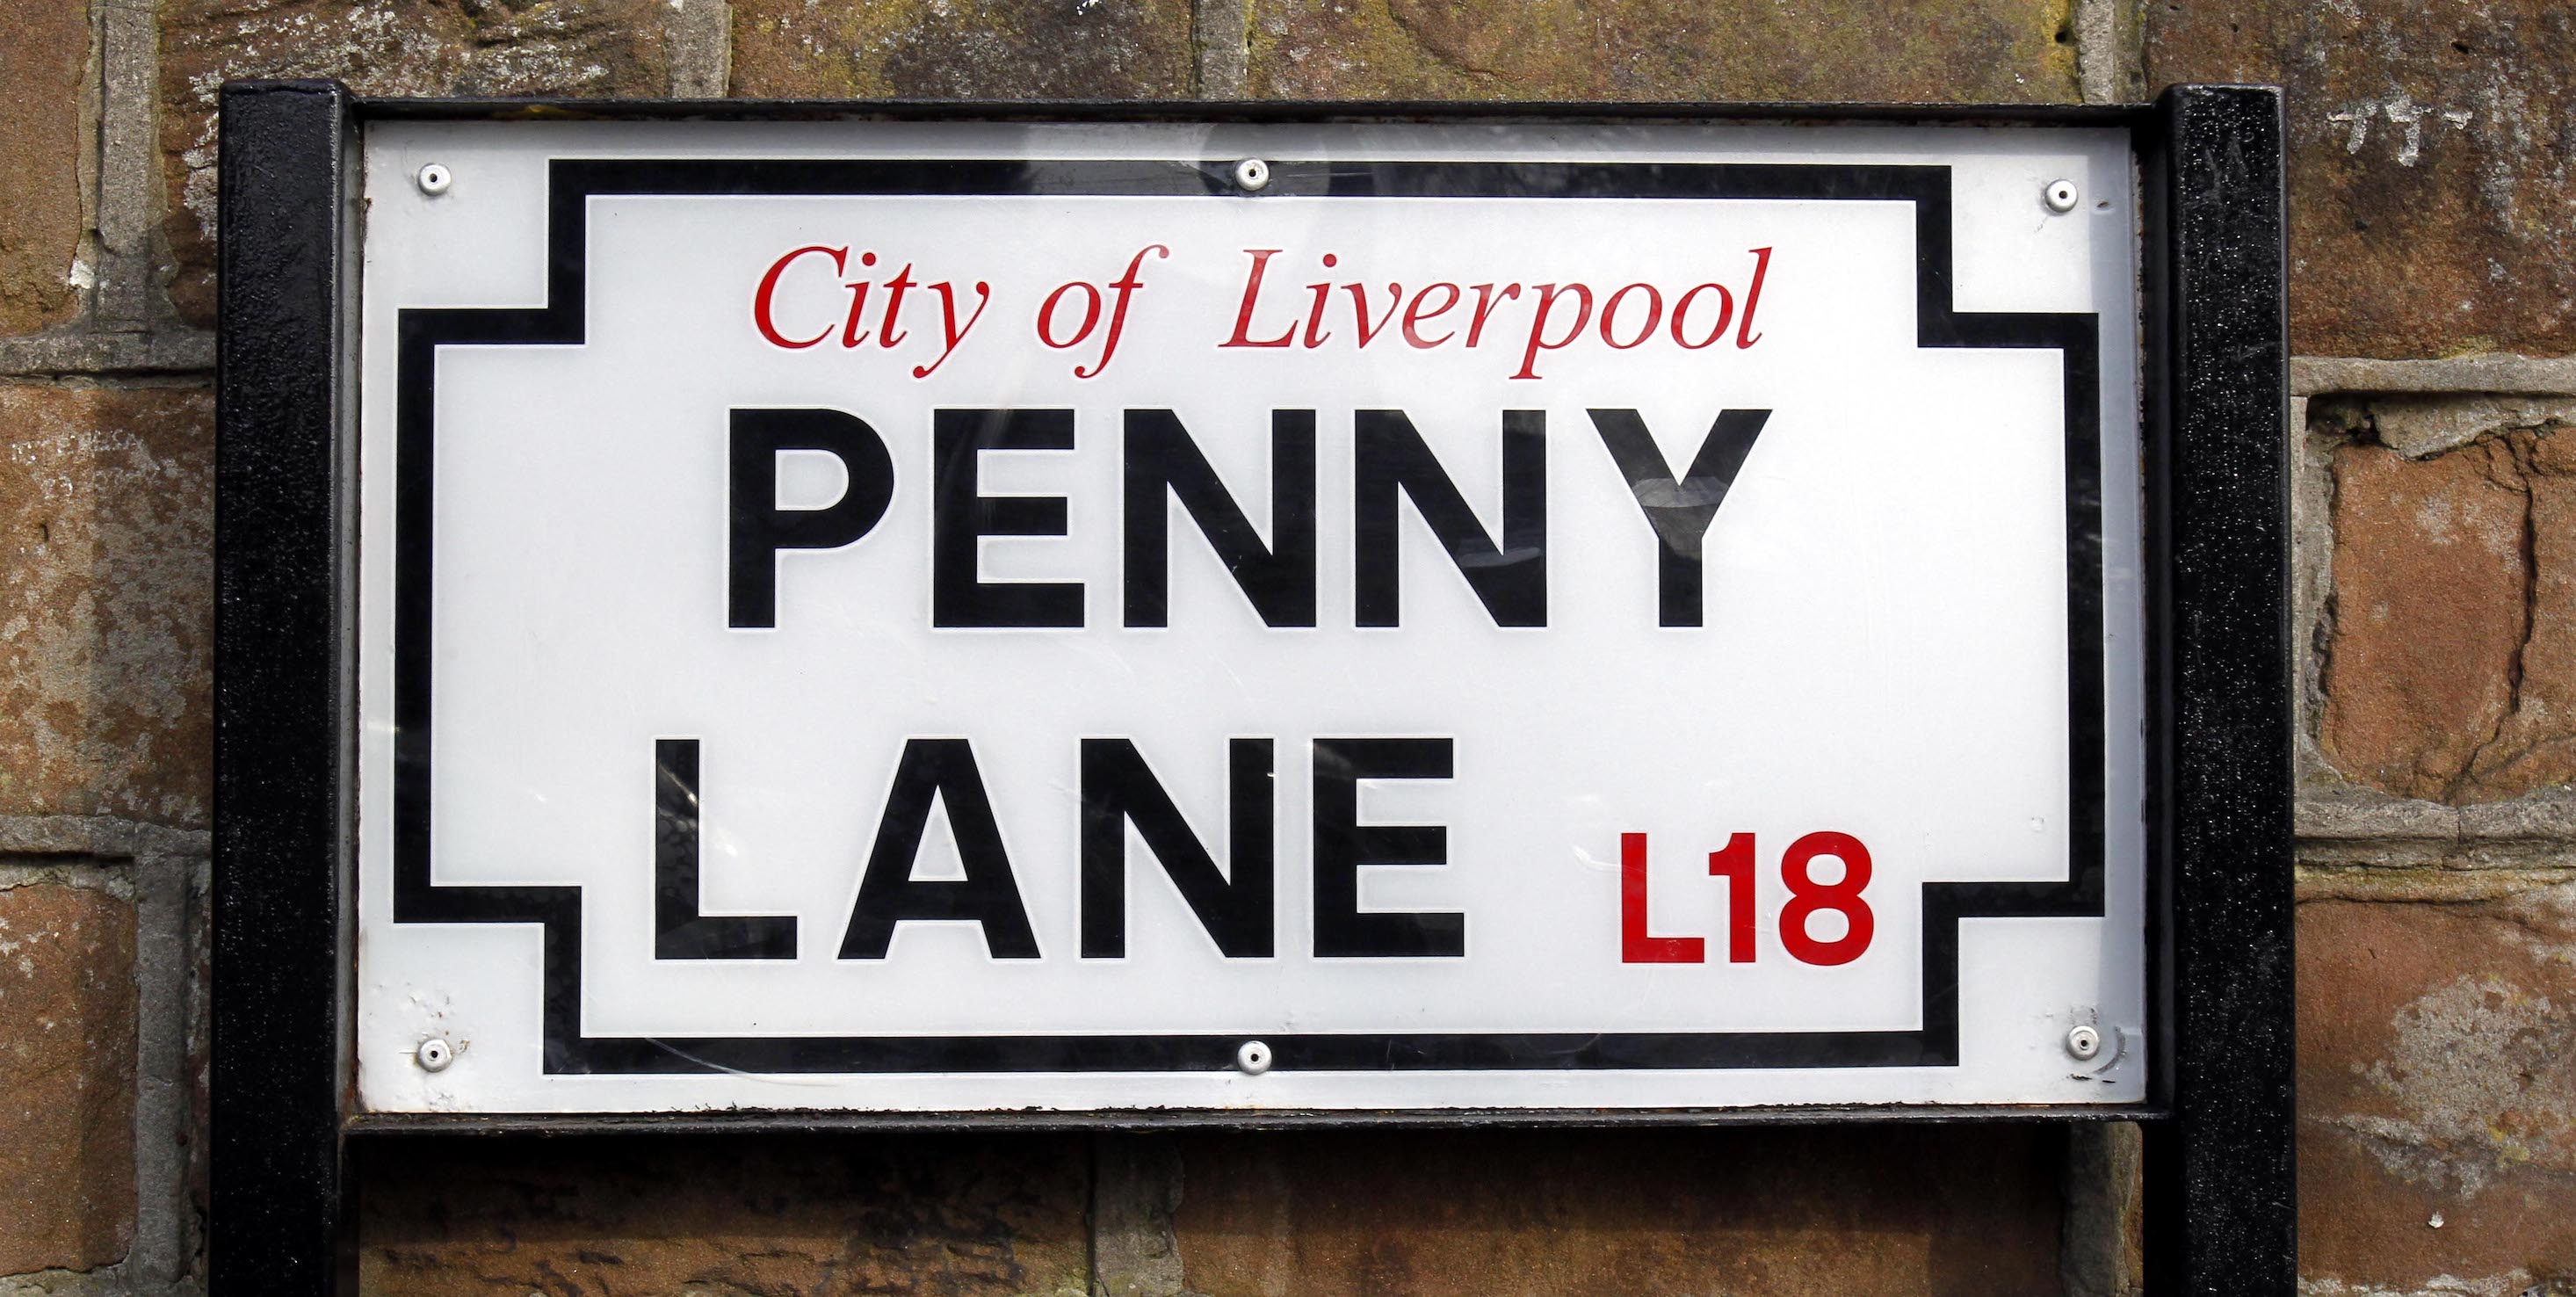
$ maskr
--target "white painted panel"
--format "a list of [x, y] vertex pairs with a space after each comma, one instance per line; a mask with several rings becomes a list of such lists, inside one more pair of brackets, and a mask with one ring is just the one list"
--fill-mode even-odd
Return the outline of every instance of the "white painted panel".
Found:
[[[362, 447], [360, 1092], [369, 1111], [579, 1112], [717, 1109], [1696, 1107], [1786, 1103], [2104, 1104], [2144, 1097], [2135, 220], [2126, 137], [2109, 131], [1878, 127], [1261, 127], [384, 123], [368, 134]], [[1126, 624], [1130, 412], [1167, 410], [1270, 544], [1273, 412], [1310, 410], [1316, 454], [1313, 625], [1267, 626], [1186, 510], [1168, 503], [1169, 625]], [[1269, 953], [1228, 957], [1138, 836], [1127, 836], [1123, 954], [1084, 956], [1082, 741], [1129, 740], [1218, 866], [1230, 865], [1228, 740], [1269, 741]], [[855, 543], [778, 556], [774, 628], [729, 625], [733, 412], [824, 408], [860, 421], [893, 470], [888, 507]], [[1500, 627], [1410, 501], [1392, 537], [1363, 526], [1361, 442], [1376, 411], [1401, 411], [1486, 534], [1504, 541], [1504, 424], [1544, 431], [1544, 539], [1502, 566], [1545, 570], [1542, 624]], [[1345, 738], [1437, 740], [1449, 776], [1361, 781], [1359, 824], [1441, 826], [1442, 863], [1357, 868], [1358, 911], [1459, 915], [1456, 953], [1333, 955], [1332, 836], [1317, 830], [1318, 771]], [[1024, 920], [1035, 957], [1012, 957], [1007, 921], [903, 920], [882, 957], [841, 957], [909, 740], [964, 740], [1002, 848], [967, 862], [951, 796], [880, 883], [922, 900], [974, 878]], [[1659, 626], [1658, 542], [1592, 411], [1632, 411], [1679, 473], [1725, 411], [1766, 413], [1703, 538], [1700, 625]], [[981, 581], [1079, 583], [1079, 627], [935, 626], [933, 523], [974, 494], [1062, 499], [1063, 534], [970, 540]], [[656, 958], [657, 742], [694, 741], [699, 912], [795, 919], [793, 958]], [[1072, 449], [983, 452], [974, 485], [933, 470], [936, 410], [1066, 410]], [[1782, 856], [1822, 832], [1867, 849], [1865, 944], [1839, 911], [1797, 918]], [[1647, 933], [1701, 941], [1696, 962], [1641, 962], [1622, 934], [1622, 835], [1646, 835]], [[1137, 285], [1071, 347], [1046, 345], [1037, 317], [1062, 284], [1110, 285], [1134, 261]], [[824, 507], [869, 475], [824, 453], [779, 455], [775, 508]], [[1750, 834], [1756, 903], [1741, 950], [1710, 855]], [[1393, 545], [1398, 624], [1365, 625], [1360, 568]], [[580, 247], [549, 244], [549, 166], [599, 190], [568, 208]], [[562, 903], [553, 1018], [537, 895]], [[547, 318], [549, 256], [580, 269], [582, 294]], [[1273, 183], [1247, 196], [1221, 180], [1238, 157], [1268, 159]], [[1668, 308], [1701, 283], [1725, 285], [1729, 327], [1702, 291], [1677, 340]], [[893, 271], [909, 266], [897, 346], [880, 346]], [[2104, 612], [2070, 642], [2070, 600], [2091, 586]], [[2063, 1045], [2080, 1021], [2114, 1043], [2081, 1063]], [[426, 858], [397, 922], [398, 856]], [[2096, 338], [2098, 375], [2047, 339]], [[401, 351], [405, 329], [485, 340]], [[1059, 340], [1085, 315], [1079, 288], [1059, 303]], [[1276, 1058], [1257, 1075], [1232, 1063], [1255, 1040]], [[413, 181], [433, 161], [455, 178], [434, 197]], [[400, 439], [405, 383], [429, 417]], [[2042, 194], [2061, 178], [2082, 196], [2062, 214]], [[455, 1050], [437, 1072], [416, 1061], [430, 1038]], [[1493, 306], [1469, 347], [1478, 284]], [[406, 589], [428, 616], [397, 627]]]

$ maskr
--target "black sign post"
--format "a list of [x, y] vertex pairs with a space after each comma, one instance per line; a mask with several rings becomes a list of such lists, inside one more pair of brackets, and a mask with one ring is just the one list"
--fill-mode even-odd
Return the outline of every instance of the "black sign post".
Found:
[[[2175, 87], [2150, 107], [1976, 109], [1777, 106], [678, 104], [549, 103], [548, 113], [603, 118], [1335, 122], [1405, 121], [1664, 122], [1852, 121], [2111, 126], [2131, 132], [2143, 172], [2147, 591], [2149, 1102], [2119, 1109], [1840, 1108], [1818, 1111], [1557, 1112], [903, 1115], [799, 1113], [615, 1119], [624, 1130], [1152, 1125], [1167, 1119], [1272, 1126], [1398, 1122], [1469, 1124], [2136, 1120], [2145, 1129], [2149, 1287], [2154, 1293], [2285, 1294], [2294, 1290], [2287, 447], [2281, 102], [2269, 88]], [[609, 1128], [584, 1116], [442, 1123], [370, 1123], [353, 1112], [358, 179], [361, 126], [374, 119], [467, 120], [523, 112], [529, 104], [360, 100], [332, 82], [263, 82], [228, 85], [223, 100], [219, 426], [215, 1019], [212, 1085], [212, 1286], [218, 1297], [322, 1297], [355, 1292], [353, 1143]]]
[[2296, 1285], [2291, 831], [2288, 456], [2283, 126], [2277, 91], [2180, 86], [2163, 96], [2148, 156], [2148, 536], [2150, 547], [2150, 991], [2161, 1043], [2159, 1087], [2172, 1117], [2145, 1125], [2149, 1290], [2197, 1294], [2290, 1293]]

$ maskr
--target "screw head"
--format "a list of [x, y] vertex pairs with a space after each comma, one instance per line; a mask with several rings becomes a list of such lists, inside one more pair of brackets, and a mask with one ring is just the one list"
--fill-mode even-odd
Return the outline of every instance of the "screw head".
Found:
[[2061, 214], [2073, 211], [2080, 199], [2080, 189], [2070, 180], [2060, 179], [2049, 184], [2044, 191], [2045, 204], [2053, 211]]
[[422, 166], [416, 175], [416, 183], [423, 193], [432, 196], [438, 196], [448, 191], [454, 181], [451, 172], [443, 165], [433, 163]]
[[2097, 1028], [2089, 1025], [2077, 1025], [2068, 1032], [2064, 1042], [2067, 1052], [2078, 1061], [2090, 1061], [2098, 1057], [2103, 1047], [2102, 1037]]
[[1267, 186], [1271, 177], [1270, 168], [1266, 161], [1256, 158], [1247, 158], [1236, 163], [1232, 173], [1235, 183], [1243, 190], [1248, 192], [1261, 190]]
[[1265, 1043], [1257, 1040], [1245, 1042], [1236, 1052], [1236, 1067], [1246, 1075], [1261, 1075], [1268, 1070], [1272, 1062], [1271, 1050]]
[[416, 1048], [415, 1057], [418, 1064], [423, 1070], [434, 1073], [444, 1071], [454, 1060], [454, 1050], [448, 1042], [440, 1038], [433, 1038], [422, 1042]]

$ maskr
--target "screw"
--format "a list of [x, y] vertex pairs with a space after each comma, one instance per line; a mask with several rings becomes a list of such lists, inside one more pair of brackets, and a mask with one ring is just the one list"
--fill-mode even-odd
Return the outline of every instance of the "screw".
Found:
[[2052, 211], [2063, 214], [2072, 211], [2078, 204], [2080, 197], [2080, 189], [2070, 180], [2060, 179], [2048, 185], [2044, 194], [2046, 204]]
[[1236, 1067], [1247, 1075], [1261, 1075], [1269, 1069], [1272, 1059], [1270, 1048], [1262, 1041], [1249, 1041], [1240, 1046], [1236, 1055]]
[[1248, 158], [1238, 162], [1233, 169], [1233, 178], [1239, 187], [1246, 192], [1258, 191], [1266, 187], [1270, 180], [1270, 168], [1266, 161], [1256, 158]]
[[434, 1073], [445, 1070], [454, 1060], [454, 1051], [448, 1042], [439, 1038], [432, 1038], [417, 1045], [415, 1057], [418, 1064], [423, 1070]]
[[416, 175], [416, 183], [424, 194], [435, 197], [449, 191], [453, 178], [451, 172], [442, 165], [432, 163], [423, 166]]
[[2100, 1054], [2103, 1043], [2100, 1032], [2091, 1025], [2077, 1025], [2068, 1032], [2064, 1042], [2067, 1052], [2078, 1061], [2091, 1061]]

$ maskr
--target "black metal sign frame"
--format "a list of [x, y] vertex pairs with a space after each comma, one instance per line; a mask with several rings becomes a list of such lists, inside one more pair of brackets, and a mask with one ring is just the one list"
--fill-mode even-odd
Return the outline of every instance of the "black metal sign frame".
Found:
[[[368, 101], [325, 82], [254, 82], [225, 87], [221, 173], [217, 702], [216, 951], [211, 1252], [214, 1292], [312, 1297], [353, 1292], [351, 1141], [484, 1136], [515, 1130], [834, 1129], [1075, 1126], [2139, 1120], [2146, 1131], [2150, 1285], [2161, 1293], [2287, 1293], [2293, 1289], [2286, 398], [2281, 111], [2277, 91], [2179, 86], [2150, 107], [1983, 109], [1781, 106], [553, 103], [547, 115], [622, 118], [1136, 121], [1874, 121], [2119, 126], [2135, 141], [2145, 202], [2143, 427], [2147, 494], [2150, 1082], [2147, 1104], [2070, 1110], [2034, 1107], [989, 1115], [782, 1113], [680, 1117], [381, 1118], [353, 1111], [355, 417], [360, 128], [367, 120], [499, 118], [528, 111], [527, 102]], [[1924, 321], [1925, 346], [2029, 345], [2067, 353], [2069, 409], [2090, 423], [2095, 332], [2072, 317], [1951, 315], [1944, 282]], [[424, 841], [408, 906], [397, 896], [397, 919], [545, 922], [549, 970], [568, 965], [580, 904], [542, 889], [430, 887]], [[1812, 1048], [1856, 1049], [1840, 1037], [1592, 1039], [1593, 1066], [1784, 1066]], [[1941, 957], [1943, 914], [2099, 911], [2099, 854], [2062, 884], [1927, 896], [1926, 965]], [[403, 366], [453, 328], [578, 329], [580, 294], [556, 288], [553, 308], [405, 313]], [[1097, 1066], [1228, 1066], [1233, 1039], [1139, 1038], [1153, 1059], [1105, 1058]], [[570, 1070], [664, 1071], [671, 1051], [578, 1036]], [[1925, 1029], [1861, 1044], [1909, 1065], [1956, 1053], [1955, 1004], [1945, 1034], [1927, 1004]], [[1765, 190], [1818, 168], [1710, 167], [1655, 184]], [[1438, 1038], [1416, 1066], [1473, 1066], [1483, 1041]], [[402, 443], [426, 435], [427, 381], [399, 398]], [[1908, 168], [1848, 167], [1850, 183], [1906, 190]], [[1416, 178], [1444, 189], [1485, 183], [1475, 166], [1442, 165]], [[1947, 246], [1946, 206], [1908, 190], [1918, 209]], [[548, 1070], [556, 1069], [556, 997], [548, 995]], [[806, 186], [830, 163], [795, 164]], [[657, 186], [705, 181], [653, 174]]]

